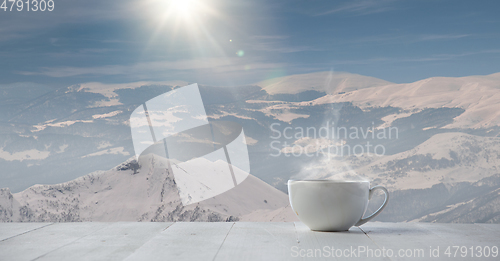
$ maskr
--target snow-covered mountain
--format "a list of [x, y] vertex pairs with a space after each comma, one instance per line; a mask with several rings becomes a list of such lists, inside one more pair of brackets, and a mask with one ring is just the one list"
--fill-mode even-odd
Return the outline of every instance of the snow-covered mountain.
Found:
[[362, 108], [385, 107], [396, 107], [408, 112], [415, 112], [430, 108], [461, 108], [466, 111], [454, 119], [453, 123], [446, 125], [445, 128], [486, 128], [500, 125], [500, 73], [482, 76], [455, 77], [433, 77], [412, 83], [396, 84], [369, 77], [354, 74], [322, 72], [302, 75], [293, 75], [269, 80], [257, 84], [270, 94], [296, 94], [308, 91], [318, 91], [326, 94], [311, 101], [304, 101], [300, 103], [292, 103], [287, 106], [275, 107], [277, 113], [281, 110], [292, 110], [299, 107], [326, 104], [349, 102]]
[[[288, 205], [288, 196], [280, 191], [251, 175], [238, 186], [222, 194], [199, 203], [183, 206], [178, 191], [174, 175], [170, 174], [167, 167], [168, 160], [153, 154], [140, 157], [138, 164], [133, 160], [120, 165], [110, 171], [93, 173], [69, 182], [53, 185], [37, 185], [18, 193], [13, 194], [7, 189], [0, 190], [0, 220], [9, 222], [14, 221], [39, 221], [56, 222], [79, 221], [238, 221], [292, 221], [297, 220], [294, 214]], [[206, 160], [204, 167], [208, 170], [221, 167]]]
[[340, 92], [346, 92], [373, 87], [378, 87], [392, 84], [392, 83], [379, 79], [371, 77], [343, 72], [319, 72], [315, 73], [301, 74], [270, 79], [254, 84], [261, 87], [270, 95], [279, 94], [296, 94], [307, 91], [314, 91], [323, 92], [327, 94], [336, 94]]
[[[377, 219], [390, 221], [499, 222], [495, 202], [498, 188], [500, 123], [500, 73], [482, 76], [454, 77], [435, 77], [411, 83], [396, 84], [371, 77], [341, 72], [319, 72], [271, 79], [248, 86], [230, 87], [199, 86], [209, 121], [231, 121], [239, 123], [244, 129], [249, 153], [251, 174], [286, 194], [286, 179], [299, 175], [312, 176], [325, 171], [338, 174], [346, 169], [369, 178], [373, 185], [382, 184], [389, 187], [392, 195], [390, 204]], [[144, 102], [156, 96], [189, 83], [181, 82], [141, 82], [122, 84], [85, 83], [55, 90], [30, 84], [18, 85], [2, 89], [0, 123], [0, 188], [9, 187], [13, 194], [6, 189], [1, 190], [2, 215], [15, 215], [8, 212], [17, 207], [23, 211], [39, 209], [31, 204], [18, 198], [33, 189], [42, 191], [44, 187], [37, 186], [24, 190], [33, 185], [81, 182], [80, 177], [97, 170], [106, 170], [126, 161], [134, 154], [128, 122], [131, 112]], [[364, 146], [367, 142], [384, 147], [384, 155], [375, 157], [365, 155], [328, 158], [324, 148], [337, 145]], [[329, 138], [313, 137], [318, 131], [298, 135], [300, 129], [324, 127], [328, 125], [348, 129], [354, 128], [370, 134], [360, 138], [344, 137]], [[227, 215], [213, 207], [209, 210], [220, 214], [220, 220], [234, 216], [244, 220], [270, 220], [277, 210], [259, 210], [260, 206], [250, 211], [234, 212]], [[398, 129], [396, 137], [382, 139], [371, 135], [390, 128]], [[306, 147], [315, 154], [313, 158], [303, 154], [295, 156], [291, 153]], [[148, 213], [144, 220], [151, 220], [157, 208], [141, 209], [141, 213]], [[86, 218], [91, 217], [80, 209], [71, 212]], [[96, 209], [99, 204], [86, 202], [87, 209]], [[160, 212], [168, 216], [166, 207]], [[276, 139], [276, 131], [283, 135]], [[95, 173], [85, 178], [102, 175]]]
[[404, 190], [411, 189], [425, 189], [441, 183], [448, 184], [463, 182], [475, 182], [495, 175], [500, 174], [500, 137], [483, 137], [460, 133], [441, 133], [433, 136], [429, 139], [416, 147], [407, 151], [383, 157], [374, 156], [370, 157], [364, 156], [359, 158], [354, 156], [350, 165], [356, 173], [385, 186], [392, 189]]
[[[500, 219], [500, 193], [500, 137], [483, 137], [460, 133], [441, 133], [433, 136], [428, 140], [413, 149], [392, 155], [382, 157], [372, 156], [352, 156], [345, 159], [331, 159], [327, 164], [323, 163], [323, 169], [315, 168], [315, 175], [310, 178], [326, 178], [333, 172], [339, 175], [347, 176], [353, 173], [371, 181], [373, 184], [384, 185], [393, 193], [390, 204], [378, 218], [387, 221], [421, 221], [470, 223], [475, 222], [491, 222], [498, 223]], [[379, 202], [374, 202], [373, 207], [378, 206]]]

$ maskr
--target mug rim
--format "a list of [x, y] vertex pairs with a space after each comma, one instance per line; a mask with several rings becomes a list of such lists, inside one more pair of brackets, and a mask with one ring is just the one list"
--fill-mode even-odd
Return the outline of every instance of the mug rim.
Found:
[[300, 180], [290, 179], [289, 178], [288, 183], [298, 182], [302, 182], [321, 183], [365, 183], [363, 182], [369, 183], [369, 180], [357, 180], [359, 181], [351, 180], [337, 180], [319, 179], [310, 179]]

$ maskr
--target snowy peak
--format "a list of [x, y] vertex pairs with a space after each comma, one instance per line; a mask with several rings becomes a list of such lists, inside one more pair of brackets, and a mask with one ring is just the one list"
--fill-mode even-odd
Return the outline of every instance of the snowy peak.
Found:
[[204, 201], [186, 206], [182, 204], [177, 187], [175, 177], [168, 170], [168, 160], [156, 155], [150, 154], [139, 157], [139, 163], [133, 160], [123, 163], [109, 171], [92, 173], [69, 182], [53, 185], [37, 185], [19, 193], [12, 195], [8, 189], [0, 189], [0, 221], [47, 221], [52, 222], [85, 221], [235, 221], [246, 215], [245, 220], [252, 221], [252, 213], [256, 211], [261, 213], [260, 218], [277, 219], [281, 221], [291, 221], [297, 219], [287, 206], [288, 202], [288, 196], [251, 175], [239, 185], [233, 189]]
[[494, 126], [500, 126], [500, 86], [499, 74], [493, 74], [484, 76], [472, 76], [456, 78], [450, 77], [434, 77], [407, 84], [391, 84], [338, 93], [329, 94], [315, 100], [312, 105], [346, 102], [351, 102], [357, 106], [364, 108], [369, 107], [395, 107], [410, 111], [420, 110], [428, 108], [461, 108], [466, 111], [454, 119], [454, 122], [443, 128], [488, 128]]
[[441, 183], [448, 184], [455, 184], [461, 182], [474, 182], [498, 174], [500, 167], [500, 139], [495, 137], [483, 137], [460, 133], [444, 133], [435, 135], [428, 140], [411, 150], [377, 159], [354, 159], [352, 166], [360, 166], [359, 162], [364, 161], [366, 165], [361, 166], [354, 171], [390, 188], [402, 190], [409, 189], [425, 189]]
[[300, 74], [276, 78], [256, 83], [270, 95], [279, 94], [297, 94], [309, 91], [314, 91], [326, 94], [316, 99], [311, 103], [308, 101], [296, 104], [302, 106], [349, 102], [362, 108], [373, 107], [396, 107], [408, 111], [416, 111], [428, 108], [463, 108], [465, 112], [453, 120], [455, 121], [443, 128], [488, 128], [500, 125], [500, 73], [463, 77], [434, 77], [410, 83], [396, 84], [379, 79], [355, 74], [331, 72], [316, 72], [318, 73]]
[[372, 87], [388, 85], [392, 83], [377, 78], [342, 72], [327, 72], [314, 73], [293, 75], [266, 80], [258, 83], [255, 85], [262, 87], [269, 95], [278, 94], [295, 94], [306, 91], [314, 91], [323, 92], [329, 94], [334, 94]]

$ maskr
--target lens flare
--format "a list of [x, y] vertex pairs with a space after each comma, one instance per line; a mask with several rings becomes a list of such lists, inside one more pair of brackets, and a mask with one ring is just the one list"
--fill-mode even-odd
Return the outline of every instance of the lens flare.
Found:
[[200, 9], [201, 5], [199, 1], [195, 0], [170, 0], [169, 7], [170, 8], [172, 13], [176, 15], [184, 18], [188, 18], [193, 15], [194, 15], [201, 10]]
[[[150, 24], [156, 28], [150, 38], [147, 47], [167, 35], [171, 45], [178, 39], [187, 37], [192, 41], [199, 42], [206, 41], [207, 35], [210, 38], [210, 33], [206, 26], [207, 21], [218, 16], [218, 12], [213, 0], [145, 0], [140, 4], [149, 11], [145, 15]], [[211, 43], [212, 39], [208, 39]]]

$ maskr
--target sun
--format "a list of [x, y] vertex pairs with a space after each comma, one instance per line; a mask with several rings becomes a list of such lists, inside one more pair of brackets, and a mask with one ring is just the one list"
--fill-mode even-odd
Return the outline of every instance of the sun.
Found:
[[155, 38], [160, 34], [165, 33], [165, 30], [172, 31], [171, 36], [175, 36], [178, 31], [185, 32], [196, 33], [203, 29], [203, 27], [206, 21], [217, 13], [213, 7], [213, 0], [145, 0], [139, 4], [147, 8], [148, 12], [144, 12], [144, 16], [156, 29], [151, 38]]
[[[145, 49], [159, 39], [169, 40], [169, 47], [173, 46], [180, 41], [186, 40], [198, 46], [209, 44], [220, 52], [224, 52], [214, 36], [213, 25], [218, 23], [226, 19], [222, 11], [222, 3], [226, 0], [145, 0], [140, 3], [141, 6], [147, 7], [148, 12], [142, 14], [147, 22], [153, 29], [151, 36]], [[168, 46], [165, 50], [171, 50]]]
[[184, 19], [193, 17], [201, 11], [202, 11], [203, 4], [198, 0], [168, 0], [168, 13], [173, 16]]

